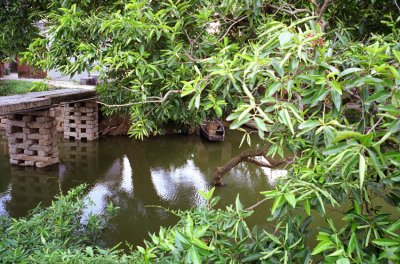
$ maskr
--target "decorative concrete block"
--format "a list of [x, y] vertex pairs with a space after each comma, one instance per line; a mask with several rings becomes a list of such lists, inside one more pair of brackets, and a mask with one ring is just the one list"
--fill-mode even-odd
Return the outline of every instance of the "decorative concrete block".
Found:
[[63, 110], [64, 118], [64, 137], [65, 139], [85, 141], [92, 141], [97, 139], [99, 135], [98, 130], [98, 104], [93, 100], [91, 101], [82, 102], [76, 103], [66, 103]]
[[59, 161], [55, 135], [55, 118], [50, 116], [50, 110], [39, 111], [29, 112], [22, 114], [9, 115], [8, 118], [6, 131], [8, 139], [10, 154], [10, 160], [11, 164], [22, 166], [31, 166], [42, 167], [58, 163]]

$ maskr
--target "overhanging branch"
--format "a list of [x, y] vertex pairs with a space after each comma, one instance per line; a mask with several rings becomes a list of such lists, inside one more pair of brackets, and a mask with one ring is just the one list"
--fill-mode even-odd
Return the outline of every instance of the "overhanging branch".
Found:
[[108, 107], [129, 107], [134, 105], [150, 103], [164, 103], [171, 94], [181, 93], [181, 90], [170, 90], [162, 97], [148, 97], [149, 100], [143, 101], [134, 102], [123, 104], [115, 104], [111, 105], [100, 101], [97, 101], [97, 103]]

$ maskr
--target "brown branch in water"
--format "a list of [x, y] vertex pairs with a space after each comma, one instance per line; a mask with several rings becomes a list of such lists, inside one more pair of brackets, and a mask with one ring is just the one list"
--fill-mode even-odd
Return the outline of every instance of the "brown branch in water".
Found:
[[[267, 153], [267, 148], [263, 148], [261, 149], [249, 149], [244, 151], [238, 155], [234, 157], [222, 166], [216, 168], [214, 178], [214, 185], [217, 186], [223, 185], [222, 177], [241, 162], [249, 162], [257, 165], [263, 167], [267, 167], [273, 169], [283, 164], [293, 163], [295, 156], [293, 159], [280, 161], [276, 161], [271, 158], [265, 157], [266, 151]], [[265, 161], [257, 159], [255, 158], [260, 156], [265, 158]]]
[[171, 94], [181, 93], [183, 91], [179, 90], [170, 90], [162, 97], [149, 97], [147, 98], [151, 100], [134, 102], [123, 104], [117, 104], [113, 105], [107, 104], [103, 102], [99, 101], [97, 101], [97, 103], [108, 107], [129, 107], [134, 105], [150, 103], [164, 103]]

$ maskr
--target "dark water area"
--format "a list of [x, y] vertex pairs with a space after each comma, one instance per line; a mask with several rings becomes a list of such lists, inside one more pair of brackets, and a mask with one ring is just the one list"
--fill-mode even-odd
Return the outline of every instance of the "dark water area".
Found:
[[[157, 232], [160, 226], [169, 226], [177, 223], [177, 218], [161, 208], [149, 207], [153, 205], [173, 209], [186, 209], [200, 205], [204, 202], [198, 191], [212, 188], [214, 170], [242, 151], [245, 147], [239, 149], [242, 133], [233, 131], [227, 131], [226, 140], [221, 143], [212, 143], [195, 136], [167, 136], [151, 138], [140, 141], [126, 137], [102, 138], [95, 142], [72, 142], [59, 139], [60, 164], [43, 169], [25, 168], [10, 166], [6, 141], [4, 136], [0, 136], [0, 215], [15, 217], [24, 216], [40, 203], [47, 207], [61, 190], [64, 194], [70, 189], [83, 183], [88, 184], [85, 195], [94, 202], [85, 210], [85, 214], [91, 212], [97, 214], [103, 213], [109, 201], [120, 208], [116, 217], [111, 220], [103, 238], [108, 246], [127, 242], [133, 245], [142, 244], [144, 239], [148, 239], [148, 233]], [[223, 180], [226, 186], [216, 188], [215, 194], [221, 197], [219, 207], [234, 204], [237, 193], [245, 207], [250, 206], [263, 199], [261, 192], [271, 188], [279, 175], [284, 174], [283, 170], [272, 170], [265, 168], [260, 168], [252, 164], [242, 163], [224, 176]], [[271, 230], [271, 225], [266, 226], [272, 202], [265, 202], [255, 210], [254, 214], [247, 220], [250, 225], [260, 225]], [[319, 226], [326, 226], [325, 219], [316, 216], [311, 229], [316, 233]], [[340, 225], [342, 214], [335, 210], [330, 210], [329, 216]], [[253, 148], [261, 143], [255, 136], [252, 141]], [[398, 217], [399, 213], [389, 206], [388, 211]], [[383, 201], [378, 200], [373, 203], [388, 207]], [[315, 240], [309, 242], [315, 245]], [[342, 212], [346, 209], [341, 207]]]
[[[204, 202], [198, 191], [212, 188], [215, 167], [220, 166], [243, 150], [238, 148], [242, 136], [240, 132], [227, 131], [226, 140], [222, 143], [209, 142], [196, 136], [167, 136], [150, 138], [140, 141], [126, 137], [102, 138], [95, 142], [73, 142], [62, 140], [58, 144], [60, 155], [60, 164], [43, 169], [25, 168], [10, 166], [7, 154], [7, 143], [5, 139], [0, 140], [0, 214], [15, 217], [25, 216], [27, 212], [41, 203], [44, 207], [49, 205], [54, 197], [60, 190], [64, 193], [83, 182], [87, 184], [86, 196], [94, 202], [86, 211], [101, 214], [109, 202], [120, 208], [116, 217], [112, 220], [104, 238], [109, 245], [127, 241], [132, 244], [141, 244], [150, 232], [157, 232], [160, 225], [167, 226], [175, 224], [178, 218], [160, 208], [148, 207], [154, 205], [172, 209], [186, 209], [197, 206]], [[217, 188], [215, 194], [221, 197], [220, 206], [234, 204], [236, 195], [239, 194], [244, 206], [251, 206], [263, 198], [260, 192], [270, 189], [275, 179], [283, 171], [274, 171], [264, 168], [259, 168], [252, 164], [241, 164], [223, 177], [226, 186]], [[249, 221], [255, 223], [264, 223], [267, 217], [270, 204], [265, 203]], [[254, 147], [258, 142], [255, 136], [253, 142]]]

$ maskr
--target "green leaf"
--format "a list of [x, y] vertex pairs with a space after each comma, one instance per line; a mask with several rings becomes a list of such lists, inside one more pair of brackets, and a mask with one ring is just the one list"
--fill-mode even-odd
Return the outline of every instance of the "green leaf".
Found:
[[360, 68], [349, 68], [340, 73], [338, 77], [341, 78], [349, 74], [357, 72], [364, 70]]
[[293, 123], [292, 125], [292, 123], [288, 112], [287, 109], [282, 109], [279, 113], [279, 115], [281, 118], [282, 123], [288, 127], [293, 135], [294, 135]]
[[195, 246], [192, 245], [189, 250], [188, 253], [188, 254], [190, 261], [188, 262], [196, 264], [200, 264], [202, 263], [202, 259], [197, 250]]
[[344, 150], [350, 146], [346, 143], [340, 143], [329, 147], [323, 151], [323, 154], [326, 155], [333, 155], [338, 153]]
[[274, 201], [273, 205], [271, 209], [271, 213], [274, 214], [275, 211], [284, 203], [285, 199], [283, 195], [279, 195], [281, 196], [276, 197]]
[[384, 90], [382, 90], [375, 93], [367, 98], [366, 102], [370, 102], [375, 101], [382, 102], [390, 97], [391, 97], [391, 95], [388, 91]]
[[256, 123], [257, 128], [263, 131], [267, 131], [267, 128], [265, 124], [260, 118], [256, 117], [254, 119]]
[[286, 193], [284, 196], [287, 202], [294, 208], [295, 208], [296, 204], [296, 199], [295, 195], [294, 195], [291, 193]]
[[311, 254], [312, 255], [316, 255], [324, 251], [335, 247], [334, 246], [332, 243], [333, 242], [327, 241], [321, 241], [313, 250]]
[[366, 162], [364, 156], [361, 154], [359, 154], [359, 169], [360, 185], [360, 189], [362, 189], [365, 176], [366, 168]]
[[400, 242], [398, 241], [386, 238], [378, 238], [380, 239], [375, 239], [371, 242], [374, 243], [376, 245], [383, 247], [390, 247], [394, 246], [395, 247], [400, 246]]
[[308, 213], [306, 214], [310, 216], [311, 214], [311, 207], [309, 199], [306, 199], [304, 202], [304, 206], [305, 212]]
[[349, 259], [347, 258], [341, 258], [337, 260], [336, 259], [336, 264], [350, 264], [351, 263]]
[[395, 55], [395, 56], [397, 60], [399, 64], [400, 62], [400, 51], [394, 50], [392, 50], [394, 55]]

